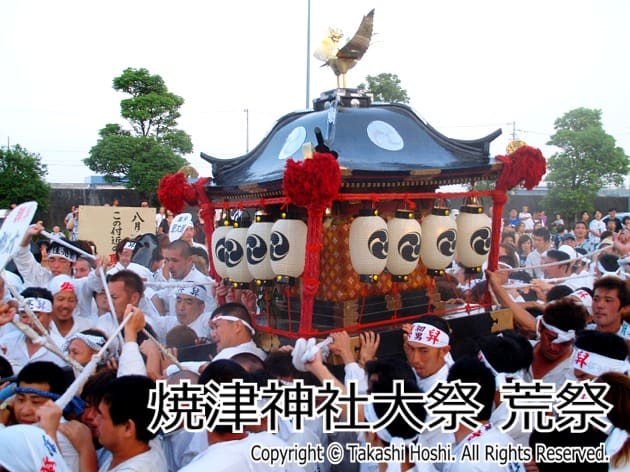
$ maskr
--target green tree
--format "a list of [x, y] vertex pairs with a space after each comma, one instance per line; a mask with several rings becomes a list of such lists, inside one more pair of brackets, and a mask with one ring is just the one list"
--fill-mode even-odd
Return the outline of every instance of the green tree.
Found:
[[15, 146], [0, 148], [0, 208], [8, 208], [11, 203], [19, 204], [28, 201], [36, 201], [40, 209], [45, 210], [49, 207], [50, 187], [44, 179], [47, 174], [47, 166], [41, 162], [41, 157], [37, 154], [31, 153], [16, 144]]
[[176, 128], [177, 120], [180, 116], [179, 109], [184, 103], [184, 99], [168, 91], [163, 79], [158, 75], [151, 75], [147, 69], [139, 69], [127, 68], [122, 75], [113, 79], [113, 88], [131, 96], [121, 101], [121, 116], [126, 119], [131, 129], [125, 129], [117, 124], [108, 124], [99, 131], [99, 141], [90, 149], [90, 156], [83, 161], [91, 170], [103, 174], [108, 182], [125, 181], [127, 187], [135, 189], [145, 196], [156, 191], [159, 181], [165, 174], [174, 172], [188, 163], [181, 155], [192, 152], [192, 142], [190, 136], [183, 131]]
[[600, 189], [608, 185], [621, 185], [629, 170], [629, 159], [622, 148], [616, 146], [615, 139], [604, 131], [601, 120], [602, 110], [579, 108], [566, 113], [554, 123], [555, 132], [547, 144], [559, 147], [562, 150], [549, 158], [546, 179], [549, 189], [547, 196], [543, 200], [543, 206], [549, 214], [561, 213], [566, 221], [574, 221], [578, 213], [584, 210], [593, 213], [595, 197]]
[[375, 101], [405, 103], [409, 103], [409, 98], [406, 90], [402, 88], [400, 79], [396, 74], [382, 73], [376, 76], [367, 76], [366, 79], [367, 84], [362, 82], [357, 88], [361, 90], [366, 90], [372, 93]]

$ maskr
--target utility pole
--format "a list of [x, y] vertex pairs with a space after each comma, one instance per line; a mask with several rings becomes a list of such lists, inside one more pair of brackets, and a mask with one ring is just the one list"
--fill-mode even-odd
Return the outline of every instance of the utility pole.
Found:
[[512, 140], [515, 141], [516, 139], [516, 130], [515, 126], [516, 124], [514, 120], [512, 123]]
[[307, 21], [306, 54], [306, 99], [305, 108], [308, 109], [310, 108], [310, 49], [311, 25], [311, 0], [307, 0]]
[[246, 115], [246, 153], [250, 152], [249, 151], [249, 110], [250, 109], [246, 108], [242, 111], [244, 111]]

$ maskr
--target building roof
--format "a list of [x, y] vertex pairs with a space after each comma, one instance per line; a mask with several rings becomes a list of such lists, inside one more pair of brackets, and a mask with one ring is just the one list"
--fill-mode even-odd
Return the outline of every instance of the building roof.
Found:
[[201, 152], [201, 157], [213, 165], [213, 180], [207, 187], [208, 195], [247, 194], [270, 194], [281, 192], [286, 159], [302, 160], [302, 145], [307, 142], [317, 144], [316, 130], [320, 129], [326, 145], [338, 153], [338, 160], [342, 170], [342, 192], [360, 183], [389, 181], [395, 182], [415, 180], [419, 186], [465, 183], [495, 175], [500, 167], [489, 154], [490, 142], [502, 133], [499, 129], [489, 135], [476, 140], [463, 140], [448, 138], [426, 123], [408, 105], [393, 103], [371, 103], [370, 97], [357, 90], [339, 89], [324, 94], [314, 102], [314, 110], [290, 113], [282, 117], [259, 145], [247, 154], [233, 159], [219, 159]]

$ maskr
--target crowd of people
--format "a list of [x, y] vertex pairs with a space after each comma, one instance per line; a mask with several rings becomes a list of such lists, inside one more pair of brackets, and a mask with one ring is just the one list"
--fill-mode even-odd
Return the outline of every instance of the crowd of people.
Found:
[[[253, 291], [229, 289], [208, 277], [208, 253], [191, 214], [175, 215], [161, 208], [156, 217], [157, 249], [147, 266], [132, 262], [138, 241], [125, 239], [118, 245], [114, 261], [90, 254], [94, 248], [55, 237], [49, 241], [45, 264], [33, 255], [29, 243], [44, 230], [40, 222], [31, 226], [13, 259], [16, 270], [0, 277], [0, 471], [102, 471], [301, 470], [314, 471], [546, 471], [581, 465], [578, 456], [564, 454], [560, 462], [542, 455], [513, 454], [502, 460], [470, 456], [471, 446], [512, 451], [554, 446], [566, 451], [606, 449], [606, 460], [590, 460], [589, 470], [630, 470], [630, 386], [628, 352], [630, 344], [630, 291], [626, 278], [630, 253], [630, 219], [617, 220], [613, 210], [605, 220], [599, 211], [569, 226], [559, 214], [549, 225], [542, 212], [530, 213], [527, 207], [509, 210], [502, 232], [498, 268], [474, 279], [463, 274], [455, 261], [446, 278], [436, 281], [443, 298], [465, 315], [474, 303], [484, 304], [488, 288], [494, 306], [512, 310], [515, 329], [477, 337], [454, 359], [448, 317], [429, 314], [401, 327], [403, 357], [378, 358], [379, 332], [360, 332], [358, 349], [347, 331], [334, 332], [324, 343], [302, 340], [267, 353], [256, 341], [257, 296]], [[606, 385], [597, 399], [611, 406], [585, 425], [552, 406], [544, 411], [529, 402], [528, 408], [541, 414], [529, 425], [505, 392], [517, 392], [539, 382], [552, 388], [559, 399], [583, 385]], [[453, 421], [453, 385], [476, 385], [469, 393], [466, 421]], [[282, 415], [272, 415], [271, 402], [245, 393], [243, 383], [255, 385], [258, 391], [288, 394]], [[339, 427], [331, 429], [327, 415], [290, 409], [309, 392], [316, 412], [331, 411]], [[299, 454], [317, 446], [325, 448], [340, 444], [347, 453], [336, 459], [329, 454]], [[205, 395], [200, 403], [159, 397], [158, 392]], [[239, 413], [222, 422], [213, 414], [217, 403]], [[203, 428], [190, 428], [191, 402], [207, 425]], [[349, 451], [402, 451], [401, 457], [374, 453], [359, 459]], [[282, 463], [267, 460], [273, 452], [297, 451]], [[431, 459], [420, 460], [411, 452], [421, 446], [432, 453]], [[342, 361], [342, 370], [326, 362], [326, 350]], [[244, 421], [248, 406], [267, 412]], [[175, 235], [168, 229], [175, 219], [184, 231]], [[324, 398], [336, 391], [337, 410]], [[584, 386], [574, 401], [594, 392]], [[228, 392], [241, 392], [231, 404]]]

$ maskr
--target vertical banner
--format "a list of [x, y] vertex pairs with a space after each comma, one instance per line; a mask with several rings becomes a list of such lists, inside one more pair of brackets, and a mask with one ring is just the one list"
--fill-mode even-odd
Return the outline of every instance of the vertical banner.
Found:
[[148, 233], [155, 233], [155, 216], [156, 212], [155, 208], [131, 207], [89, 206], [81, 205], [79, 213], [79, 239], [93, 241], [96, 245], [98, 254], [103, 255], [114, 253], [117, 245], [121, 240], [127, 237], [131, 238]]

